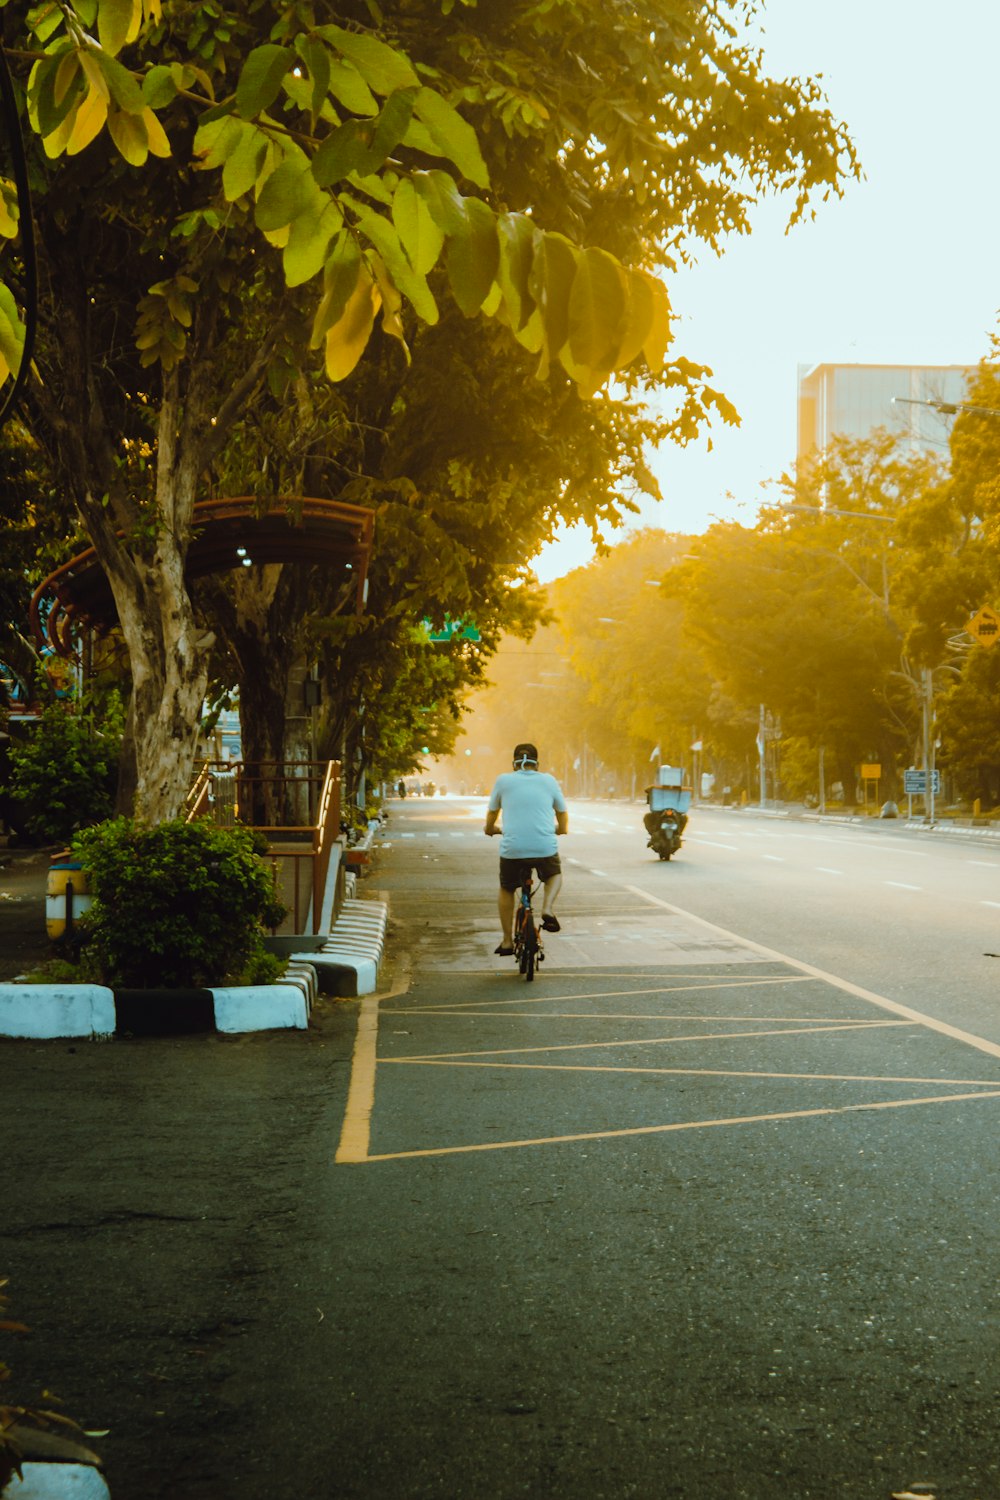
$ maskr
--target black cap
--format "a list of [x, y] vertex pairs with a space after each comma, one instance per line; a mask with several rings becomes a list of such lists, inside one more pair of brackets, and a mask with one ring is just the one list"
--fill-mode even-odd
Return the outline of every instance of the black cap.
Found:
[[532, 764], [537, 766], [538, 760], [538, 753], [536, 747], [530, 743], [523, 743], [516, 745], [513, 754], [514, 764], [520, 768], [524, 768], [525, 764]]

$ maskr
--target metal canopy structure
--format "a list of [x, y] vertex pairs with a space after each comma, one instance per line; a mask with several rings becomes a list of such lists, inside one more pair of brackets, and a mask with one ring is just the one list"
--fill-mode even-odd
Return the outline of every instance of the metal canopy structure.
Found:
[[[363, 613], [374, 528], [374, 512], [341, 501], [299, 497], [283, 498], [262, 514], [258, 498], [247, 496], [198, 502], [194, 507], [193, 534], [187, 556], [185, 574], [188, 581], [248, 566], [276, 563], [322, 564], [341, 573], [353, 585], [355, 614]], [[30, 604], [30, 626], [40, 647], [48, 645], [61, 657], [73, 656], [72, 630], [80, 624], [106, 634], [117, 622], [117, 610], [110, 585], [93, 547], [64, 562], [35, 591]], [[45, 600], [51, 600], [51, 606], [43, 618]]]

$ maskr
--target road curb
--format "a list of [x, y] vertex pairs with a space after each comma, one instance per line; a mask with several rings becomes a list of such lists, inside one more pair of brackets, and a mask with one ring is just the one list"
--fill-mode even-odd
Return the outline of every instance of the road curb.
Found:
[[228, 1034], [280, 1029], [305, 1029], [320, 991], [347, 997], [372, 993], [377, 987], [388, 918], [388, 905], [381, 901], [347, 900], [319, 949], [290, 953], [286, 972], [274, 984], [184, 989], [114, 989], [99, 985], [0, 983], [0, 1036], [19, 1039], [102, 1038], [217, 1032]]

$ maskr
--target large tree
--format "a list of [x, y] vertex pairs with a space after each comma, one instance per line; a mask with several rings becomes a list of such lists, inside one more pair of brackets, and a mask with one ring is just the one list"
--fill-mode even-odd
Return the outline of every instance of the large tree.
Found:
[[[456, 7], [448, 0], [403, 0], [387, 14], [358, 0], [329, 13], [240, 0], [203, 7], [180, 0], [52, 0], [31, 10], [5, 5], [2, 41], [25, 103], [42, 291], [35, 369], [25, 391], [24, 417], [55, 458], [64, 494], [81, 518], [111, 583], [131, 659], [140, 815], [152, 821], [176, 811], [188, 784], [212, 638], [193, 610], [183, 571], [193, 506], [245, 414], [266, 388], [278, 400], [315, 348], [330, 379], [349, 378], [373, 336], [398, 346], [401, 370], [418, 329], [439, 322], [442, 292], [467, 316], [490, 314], [524, 350], [556, 403], [598, 388], [634, 362], [679, 393], [674, 433], [684, 439], [711, 407], [730, 414], [694, 365], [662, 362], [670, 340], [668, 298], [650, 269], [745, 224], [754, 199], [770, 185], [792, 185], [798, 215], [812, 190], [829, 191], [854, 164], [847, 138], [820, 103], [814, 83], [771, 83], [739, 35], [740, 4], [588, 7], [569, 1]], [[0, 357], [16, 369], [22, 333], [15, 297], [0, 292]], [[0, 228], [26, 254], [25, 204], [5, 182]], [[248, 353], [247, 319], [261, 336]]]

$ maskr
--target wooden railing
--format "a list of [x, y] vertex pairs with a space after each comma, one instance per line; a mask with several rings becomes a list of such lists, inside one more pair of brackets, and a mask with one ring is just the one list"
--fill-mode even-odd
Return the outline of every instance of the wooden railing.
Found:
[[267, 840], [268, 850], [262, 857], [271, 865], [277, 892], [290, 911], [281, 929], [296, 933], [321, 932], [324, 899], [340, 822], [340, 766], [338, 762], [255, 763], [206, 761], [188, 797], [187, 819], [208, 816], [221, 826], [233, 826], [237, 821], [260, 832]]

